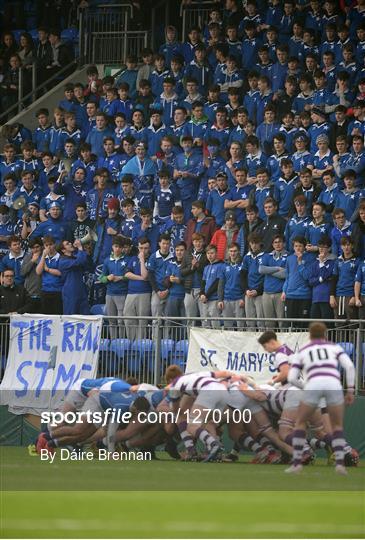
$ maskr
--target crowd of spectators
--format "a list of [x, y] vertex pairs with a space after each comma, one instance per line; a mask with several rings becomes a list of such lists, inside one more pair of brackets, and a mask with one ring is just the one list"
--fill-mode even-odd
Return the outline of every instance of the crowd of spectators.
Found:
[[[3, 131], [7, 139], [0, 164], [0, 245], [3, 288], [26, 287], [19, 308], [2, 296], [2, 312], [29, 310], [46, 313], [89, 314], [91, 305], [105, 303], [107, 315], [124, 316], [128, 338], [136, 337], [137, 328], [130, 316], [201, 317], [203, 326], [210, 326], [209, 317], [251, 317], [259, 327], [274, 327], [276, 323], [262, 323], [261, 318], [365, 318], [365, 0], [353, 5], [334, 1], [270, 0], [264, 10], [261, 2], [226, 0], [223, 10], [218, 2], [204, 28], [188, 28], [188, 39], [180, 43], [176, 27], [166, 26], [166, 40], [156, 51], [146, 48], [139, 52], [143, 63], [131, 55], [116, 76], [101, 76], [95, 66], [89, 66], [86, 81], [65, 85], [63, 98], [52, 112], [43, 107], [37, 111], [38, 127], [32, 132], [20, 124], [8, 124]], [[24, 42], [23, 62], [30, 54]], [[142, 335], [145, 322], [139, 322]]]

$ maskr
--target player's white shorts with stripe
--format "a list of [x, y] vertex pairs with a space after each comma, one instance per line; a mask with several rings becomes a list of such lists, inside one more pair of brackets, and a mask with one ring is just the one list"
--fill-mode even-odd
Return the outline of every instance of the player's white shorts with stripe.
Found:
[[211, 410], [218, 409], [222, 411], [227, 407], [227, 402], [229, 398], [229, 392], [222, 384], [218, 383], [210, 383], [210, 384], [200, 389], [197, 397], [194, 403], [193, 409], [195, 405], [205, 409], [209, 409]]
[[242, 411], [245, 409], [250, 409], [253, 414], [259, 412], [262, 408], [259, 403], [254, 400], [250, 398], [239, 390], [234, 388], [229, 391], [228, 405], [234, 409], [238, 409]]
[[299, 407], [299, 405], [302, 399], [303, 394], [301, 390], [298, 388], [294, 386], [290, 386], [287, 390], [285, 397], [285, 400], [283, 406], [283, 410], [295, 409]]
[[317, 377], [307, 382], [303, 391], [301, 401], [307, 404], [319, 406], [317, 405], [321, 402], [321, 398], [324, 398], [328, 406], [335, 405], [340, 405], [344, 402], [343, 389], [340, 381], [333, 377]]

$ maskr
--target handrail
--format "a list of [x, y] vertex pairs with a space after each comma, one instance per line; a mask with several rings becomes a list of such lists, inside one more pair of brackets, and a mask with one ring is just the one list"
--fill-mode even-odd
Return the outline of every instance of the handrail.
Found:
[[[16, 103], [10, 107], [0, 115], [0, 124], [2, 123], [3, 119], [8, 117], [9, 114], [17, 109], [19, 113], [23, 110], [22, 108], [22, 104], [31, 98], [35, 99], [34, 98], [38, 92], [47, 86], [51, 82], [56, 79], [63, 74], [73, 66], [77, 66], [82, 67], [83, 64], [80, 58], [77, 58], [62, 68], [56, 73], [51, 77], [35, 88], [33, 87], [31, 91], [24, 96]], [[18, 97], [21, 93], [21, 84], [19, 83]], [[33, 82], [35, 82], [35, 74], [33, 77]], [[36, 70], [36, 62], [34, 62], [35, 66], [34, 71]], [[8, 121], [6, 119], [5, 123]]]

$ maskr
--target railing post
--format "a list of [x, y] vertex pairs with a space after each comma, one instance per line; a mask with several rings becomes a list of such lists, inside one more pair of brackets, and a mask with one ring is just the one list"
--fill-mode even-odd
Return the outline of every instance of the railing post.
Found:
[[162, 331], [161, 320], [159, 316], [156, 320], [153, 320], [153, 338], [156, 340], [155, 343], [154, 368], [153, 373], [153, 384], [156, 385], [160, 382], [161, 360], [161, 347]]
[[362, 349], [361, 330], [359, 327], [356, 331], [356, 354], [355, 377], [355, 395], [358, 395], [360, 391], [360, 387], [362, 368]]
[[37, 63], [35, 62], [33, 62], [32, 67], [32, 102], [33, 102], [37, 99], [36, 97], [37, 79]]
[[124, 65], [126, 60], [127, 54], [127, 47], [128, 37], [127, 33], [128, 23], [128, 10], [126, 10], [125, 15], [125, 26], [124, 31], [123, 50], [123, 58], [121, 59], [119, 59], [123, 61]]
[[20, 67], [19, 69], [18, 88], [18, 113], [20, 113], [22, 109], [22, 105], [23, 89], [23, 67]]

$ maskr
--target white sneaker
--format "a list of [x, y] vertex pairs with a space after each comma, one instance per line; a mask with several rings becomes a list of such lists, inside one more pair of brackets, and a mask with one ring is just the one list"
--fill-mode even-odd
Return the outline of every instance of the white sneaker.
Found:
[[347, 475], [348, 473], [348, 472], [345, 466], [341, 465], [336, 465], [335, 468], [335, 472], [338, 474], [343, 475]]
[[296, 465], [291, 465], [289, 468], [285, 469], [285, 473], [294, 474], [298, 474], [302, 472], [303, 468], [304, 467], [300, 464]]

